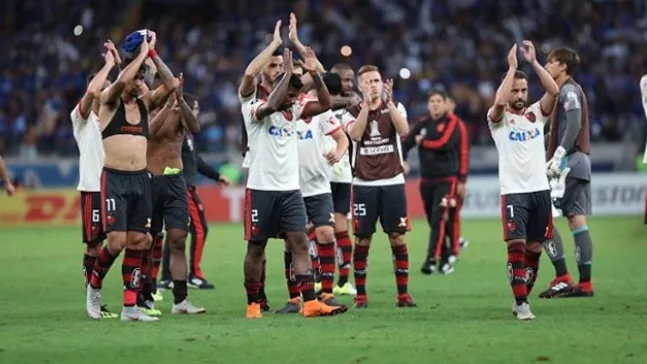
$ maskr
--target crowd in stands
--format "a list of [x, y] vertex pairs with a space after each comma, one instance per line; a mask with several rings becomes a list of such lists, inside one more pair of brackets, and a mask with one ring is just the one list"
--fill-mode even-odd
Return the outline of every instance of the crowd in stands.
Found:
[[[84, 92], [87, 73], [100, 69], [103, 40], [110, 38], [119, 44], [128, 32], [141, 28], [154, 29], [158, 35], [157, 50], [175, 73], [184, 72], [186, 90], [200, 97], [202, 130], [197, 139], [198, 150], [239, 156], [240, 110], [236, 93], [238, 82], [247, 64], [266, 43], [275, 21], [280, 18], [284, 20], [286, 42], [288, 13], [294, 10], [299, 20], [299, 31], [302, 42], [311, 45], [324, 65], [329, 67], [342, 60], [356, 68], [365, 63], [377, 64], [386, 76], [395, 79], [395, 98], [407, 106], [412, 124], [425, 110], [426, 96], [431, 89], [445, 89], [457, 100], [457, 113], [468, 123], [472, 145], [492, 144], [484, 117], [506, 67], [506, 54], [513, 42], [528, 39], [535, 42], [541, 61], [552, 46], [567, 45], [580, 51], [582, 63], [574, 77], [583, 85], [589, 101], [593, 141], [639, 143], [647, 128], [637, 81], [647, 69], [647, 21], [645, 0], [578, 1], [548, 0], [509, 1], [487, 0], [277, 0], [269, 1], [247, 0], [226, 1], [214, 0], [111, 0], [107, 1], [71, 0], [23, 0], [1, 2], [0, 13], [0, 153], [27, 159], [77, 155], [68, 114]], [[532, 75], [531, 98], [540, 97], [539, 81]], [[348, 58], [339, 54], [342, 45], [349, 45], [353, 52]], [[408, 80], [399, 76], [402, 67], [411, 71]], [[72, 32], [78, 24], [84, 28], [78, 37]]]

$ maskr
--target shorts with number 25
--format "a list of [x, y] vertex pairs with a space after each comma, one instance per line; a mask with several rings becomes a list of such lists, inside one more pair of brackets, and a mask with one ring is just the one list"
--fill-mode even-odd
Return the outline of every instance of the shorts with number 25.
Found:
[[404, 184], [394, 184], [396, 185], [376, 186], [352, 185], [352, 204], [353, 226], [354, 235], [361, 238], [370, 238], [375, 232], [375, 227], [378, 217], [384, 233], [405, 233], [410, 230], [409, 220], [407, 214], [407, 204]]

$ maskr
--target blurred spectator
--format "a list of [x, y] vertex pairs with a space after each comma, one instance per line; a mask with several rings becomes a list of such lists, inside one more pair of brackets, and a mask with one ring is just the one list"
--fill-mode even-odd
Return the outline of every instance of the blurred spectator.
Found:
[[[300, 36], [303, 42], [313, 46], [323, 64], [329, 67], [342, 60], [356, 67], [369, 62], [380, 66], [386, 76], [395, 78], [395, 97], [406, 105], [413, 120], [424, 111], [427, 91], [436, 88], [447, 89], [457, 101], [457, 112], [469, 125], [473, 144], [492, 144], [483, 119], [502, 74], [506, 70], [505, 55], [513, 42], [526, 38], [534, 41], [542, 59], [552, 46], [567, 45], [580, 51], [583, 64], [574, 76], [585, 88], [591, 110], [593, 140], [599, 141], [628, 141], [636, 144], [643, 136], [630, 131], [645, 130], [637, 83], [647, 64], [645, 0], [575, 1], [551, 0], [508, 1], [488, 0], [302, 0], [297, 1], [223, 0], [120, 0], [116, 1], [58, 0], [49, 1], [23, 0], [2, 2], [0, 24], [0, 66], [0, 152], [27, 158], [51, 155], [73, 155], [77, 153], [67, 115], [84, 91], [86, 75], [101, 66], [101, 43], [108, 37], [119, 43], [126, 33], [139, 28], [153, 28], [158, 34], [158, 51], [174, 72], [184, 71], [187, 91], [200, 96], [202, 132], [196, 139], [198, 150], [210, 152], [237, 152], [240, 129], [240, 113], [236, 93], [238, 81], [246, 65], [264, 45], [275, 21], [282, 17], [286, 30], [289, 11], [298, 15]], [[532, 82], [531, 98], [538, 98], [541, 92], [539, 82]], [[341, 45], [351, 46], [352, 54], [347, 58], [340, 55]], [[398, 78], [402, 67], [411, 71], [408, 79]], [[75, 37], [72, 31], [77, 24], [83, 27], [83, 33]]]

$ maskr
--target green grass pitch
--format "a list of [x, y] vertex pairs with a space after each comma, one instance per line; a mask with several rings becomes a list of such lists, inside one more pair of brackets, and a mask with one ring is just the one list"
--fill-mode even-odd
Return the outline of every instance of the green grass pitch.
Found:
[[[463, 222], [463, 233], [472, 243], [460, 258], [453, 275], [424, 276], [418, 271], [424, 256], [428, 230], [424, 221], [415, 221], [408, 237], [411, 261], [410, 291], [419, 308], [398, 310], [395, 306], [395, 283], [388, 244], [383, 234], [376, 235], [371, 249], [368, 280], [369, 310], [354, 310], [337, 317], [305, 319], [299, 316], [281, 316], [268, 312], [262, 320], [244, 319], [246, 301], [242, 284], [242, 265], [245, 246], [240, 225], [212, 225], [204, 257], [204, 272], [216, 285], [216, 291], [190, 291], [190, 299], [208, 309], [206, 316], [170, 316], [171, 293], [166, 291], [164, 301], [157, 304], [165, 312], [159, 323], [125, 323], [118, 320], [91, 321], [86, 317], [82, 284], [80, 231], [74, 228], [8, 229], [0, 230], [0, 364], [80, 363], [105, 364], [122, 363], [368, 363], [529, 363], [539, 361], [557, 363], [647, 363], [647, 230], [639, 217], [606, 218], [597, 216], [588, 222], [594, 241], [594, 285], [597, 295], [591, 299], [539, 300], [536, 295], [554, 276], [548, 258], [543, 257], [536, 289], [531, 300], [537, 319], [531, 322], [518, 322], [510, 313], [512, 298], [505, 267], [506, 251], [501, 238], [501, 224], [496, 220], [467, 220]], [[283, 304], [287, 297], [283, 274], [282, 242], [274, 240], [268, 247], [268, 293], [273, 310]], [[104, 302], [118, 313], [121, 295], [120, 259], [104, 282]], [[572, 252], [573, 243], [563, 220], [558, 221], [569, 255], [569, 270], [577, 276]], [[349, 297], [341, 297], [342, 301], [352, 303]]]

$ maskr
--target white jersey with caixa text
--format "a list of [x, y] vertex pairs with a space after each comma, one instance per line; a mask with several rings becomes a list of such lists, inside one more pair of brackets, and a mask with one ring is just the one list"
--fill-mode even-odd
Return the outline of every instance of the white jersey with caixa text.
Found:
[[528, 107], [519, 115], [506, 110], [498, 123], [488, 119], [488, 124], [498, 151], [498, 170], [501, 194], [528, 193], [549, 190], [550, 188], [545, 168], [546, 160], [544, 141], [544, 126], [550, 117], [541, 110], [540, 103], [536, 102]]
[[71, 121], [73, 126], [73, 134], [76, 140], [80, 155], [79, 158], [79, 182], [77, 190], [88, 192], [100, 192], [100, 180], [105, 158], [98, 116], [92, 111], [87, 111], [87, 117], [84, 117], [83, 113], [80, 108], [80, 101], [70, 114]]
[[315, 196], [320, 194], [331, 193], [330, 183], [330, 179], [332, 172], [332, 167], [323, 155], [335, 149], [337, 144], [331, 147], [327, 139], [330, 139], [330, 135], [341, 129], [341, 125], [334, 114], [330, 110], [313, 117], [297, 120], [297, 129], [299, 157], [299, 174], [300, 186], [303, 197]]
[[305, 106], [309, 101], [304, 95], [298, 99], [290, 109], [280, 112], [275, 112], [261, 119], [257, 118], [256, 111], [267, 101], [256, 99], [244, 101], [241, 107], [246, 127], [250, 147], [249, 153], [249, 170], [247, 184], [247, 188], [255, 190], [274, 191], [286, 191], [299, 190], [300, 186], [299, 181], [298, 135], [296, 129], [296, 122], [300, 118]]

